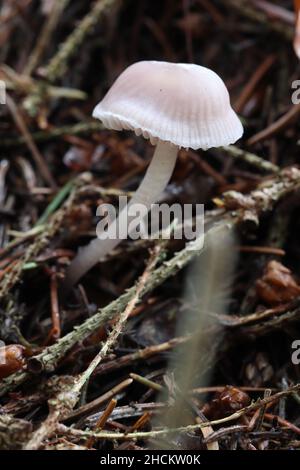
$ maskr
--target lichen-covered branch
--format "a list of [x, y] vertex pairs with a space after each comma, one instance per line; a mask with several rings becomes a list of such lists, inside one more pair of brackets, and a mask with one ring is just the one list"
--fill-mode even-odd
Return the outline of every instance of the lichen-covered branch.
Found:
[[241, 149], [233, 145], [232, 145], [221, 148], [224, 151], [234, 158], [242, 160], [255, 167], [268, 172], [275, 173], [279, 172], [280, 168], [276, 165], [262, 158], [257, 155], [247, 151]]
[[[238, 224], [248, 220], [257, 220], [260, 215], [266, 211], [271, 210], [278, 201], [292, 192], [300, 189], [300, 170], [294, 167], [283, 171], [263, 184], [247, 196], [236, 192], [225, 193], [224, 198], [224, 207], [225, 211], [222, 220], [217, 223], [206, 233], [204, 247], [208, 246], [210, 236], [217, 232], [224, 231], [224, 235]], [[98, 311], [95, 315], [88, 319], [80, 325], [75, 327], [73, 331], [63, 337], [53, 345], [47, 348], [40, 354], [29, 361], [29, 369], [41, 371], [53, 371], [63, 356], [78, 342], [83, 340], [100, 327], [113, 318], [124, 309], [136, 290], [135, 285], [117, 299]], [[200, 255], [203, 249], [202, 239], [188, 244], [185, 248], [176, 254], [169, 260], [153, 271], [141, 293], [141, 297], [150, 292], [169, 278], [185, 267], [191, 260]], [[15, 373], [1, 382], [0, 396], [22, 384], [31, 375], [27, 370]]]
[[90, 12], [85, 16], [74, 30], [60, 47], [58, 52], [52, 59], [44, 71], [44, 76], [51, 82], [52, 82], [62, 77], [66, 70], [67, 63], [71, 56], [78, 52], [78, 48], [83, 42], [87, 34], [91, 33], [97, 23], [105, 12], [119, 2], [119, 0], [97, 0]]

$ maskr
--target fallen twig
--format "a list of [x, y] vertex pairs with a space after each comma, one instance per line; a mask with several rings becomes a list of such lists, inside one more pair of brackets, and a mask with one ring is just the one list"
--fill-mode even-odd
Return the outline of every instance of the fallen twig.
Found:
[[27, 128], [24, 120], [15, 103], [11, 97], [7, 93], [6, 99], [8, 107], [12, 115], [14, 120], [22, 135], [29, 149], [36, 164], [39, 169], [41, 175], [46, 183], [52, 188], [56, 188], [56, 184], [42, 156], [36, 146]]
[[57, 432], [64, 433], [77, 437], [93, 437], [96, 439], [126, 440], [133, 439], [146, 439], [165, 436], [166, 435], [191, 432], [210, 426], [214, 426], [236, 420], [247, 413], [261, 408], [269, 404], [274, 404], [284, 396], [290, 395], [300, 390], [300, 383], [293, 386], [286, 390], [257, 401], [224, 418], [204, 422], [194, 425], [183, 426], [178, 428], [155, 430], [147, 432], [122, 433], [112, 432], [107, 432], [105, 431], [97, 433], [70, 428], [61, 424], [57, 428]]
[[[103, 126], [102, 123], [95, 121], [90, 122], [77, 124], [58, 127], [50, 127], [49, 129], [32, 133], [31, 135], [32, 139], [36, 142], [42, 142], [62, 137], [66, 135], [77, 135], [86, 134], [103, 130]], [[9, 138], [5, 139], [0, 143], [5, 147], [12, 147], [21, 145], [25, 143], [25, 137], [20, 137], [18, 138]]]
[[44, 26], [36, 43], [36, 45], [29, 57], [28, 61], [24, 70], [24, 74], [30, 75], [35, 68], [40, 60], [49, 41], [52, 33], [56, 26], [63, 11], [68, 4], [70, 0], [60, 0], [55, 2], [49, 16], [49, 19], [46, 21]]
[[222, 150], [226, 151], [229, 155], [235, 158], [243, 160], [252, 165], [258, 168], [268, 172], [277, 173], [280, 169], [278, 166], [254, 154], [236, 147], [236, 146], [231, 145], [222, 148]]

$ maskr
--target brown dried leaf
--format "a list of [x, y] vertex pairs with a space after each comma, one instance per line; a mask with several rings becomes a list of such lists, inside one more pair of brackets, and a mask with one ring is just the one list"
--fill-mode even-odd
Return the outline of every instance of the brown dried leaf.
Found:
[[208, 403], [204, 405], [202, 410], [204, 414], [207, 418], [212, 420], [221, 418], [227, 415], [239, 410], [246, 406], [250, 403], [250, 398], [248, 394], [240, 390], [239, 388], [227, 385], [221, 392], [216, 393], [215, 397]]
[[0, 379], [2, 379], [22, 368], [25, 363], [26, 350], [23, 346], [19, 345], [9, 345], [7, 346], [0, 347]]
[[271, 305], [272, 306], [277, 305], [283, 302], [290, 302], [300, 295], [300, 287], [294, 278], [289, 269], [277, 261], [273, 260], [268, 263], [266, 267], [265, 272], [261, 279], [256, 281], [256, 291], [258, 298], [267, 305]]

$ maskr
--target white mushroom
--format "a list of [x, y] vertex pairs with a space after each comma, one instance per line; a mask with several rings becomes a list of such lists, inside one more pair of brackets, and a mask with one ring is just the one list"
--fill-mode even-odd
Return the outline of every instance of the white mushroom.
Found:
[[[223, 81], [216, 73], [209, 69], [198, 65], [152, 61], [142, 61], [129, 66], [118, 78], [93, 112], [94, 117], [100, 119], [107, 128], [117, 130], [131, 130], [147, 139], [156, 147], [153, 158], [140, 185], [128, 205], [143, 204], [149, 211], [152, 204], [157, 201], [168, 183], [174, 168], [179, 148], [205, 149], [229, 145], [239, 139], [243, 133], [243, 128], [239, 119], [231, 107], [229, 94]], [[90, 269], [102, 258], [119, 244], [121, 240], [109, 238], [105, 240], [95, 239], [80, 251], [69, 267], [66, 278], [66, 289], [70, 288]], [[115, 224], [127, 223], [128, 206], [119, 215], [119, 220], [114, 222], [107, 230], [114, 234]]]

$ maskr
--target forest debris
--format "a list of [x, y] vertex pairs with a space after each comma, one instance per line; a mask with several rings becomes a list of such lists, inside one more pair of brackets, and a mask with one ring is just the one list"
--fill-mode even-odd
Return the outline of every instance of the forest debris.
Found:
[[270, 138], [276, 134], [283, 130], [292, 124], [296, 119], [300, 112], [300, 104], [294, 104], [286, 113], [277, 120], [261, 131], [260, 131], [249, 139], [248, 138], [247, 144], [250, 146], [254, 145], [260, 142]]
[[268, 161], [248, 151], [239, 148], [233, 145], [232, 145], [221, 148], [231, 156], [235, 158], [243, 160], [249, 164], [259, 169], [273, 173], [277, 173], [279, 171], [279, 167]]
[[28, 441], [24, 446], [22, 450], [37, 450], [41, 445], [43, 440], [55, 430], [59, 419], [63, 418], [74, 407], [78, 400], [80, 390], [76, 386], [78, 379], [77, 377], [61, 377], [57, 384], [59, 391], [56, 395], [48, 400], [49, 410], [49, 415], [42, 423], [37, 430], [33, 432]]
[[67, 417], [76, 404], [80, 395], [82, 388], [89, 379], [91, 375], [115, 342], [118, 337], [121, 333], [130, 313], [139, 299], [139, 296], [147, 281], [150, 274], [161, 257], [161, 246], [156, 246], [151, 256], [147, 266], [143, 274], [139, 280], [134, 294], [128, 303], [126, 308], [121, 314], [117, 322], [113, 326], [112, 332], [102, 346], [99, 353], [91, 362], [85, 371], [78, 376], [74, 378], [67, 383], [63, 382], [61, 390], [54, 397], [48, 400], [49, 406], [49, 415], [39, 428], [34, 432], [29, 441], [24, 448], [26, 450], [34, 450], [39, 448], [46, 436], [52, 433], [55, 429], [59, 421]]
[[54, 2], [51, 8], [48, 12], [49, 16], [46, 20], [44, 25], [41, 31], [39, 38], [36, 43], [35, 47], [31, 53], [25, 68], [23, 72], [26, 75], [30, 75], [37, 65], [42, 57], [45, 50], [47, 46], [52, 34], [63, 11], [71, 0], [61, 0]]
[[163, 386], [153, 381], [134, 373], [131, 373], [130, 376], [133, 379], [145, 386], [157, 391], [161, 391], [165, 388]]
[[27, 421], [21, 419], [17, 419], [9, 415], [0, 415], [0, 446], [1, 450], [16, 450], [20, 449], [30, 434], [32, 430], [32, 424]]
[[[50, 126], [47, 119], [48, 112], [47, 107], [53, 100], [61, 99], [76, 100], [86, 100], [87, 96], [85, 92], [74, 88], [58, 87], [50, 85], [41, 80], [37, 80], [25, 75], [19, 75], [7, 65], [4, 64], [0, 66], [0, 78], [3, 78], [7, 90], [15, 90], [18, 94], [25, 95], [22, 101], [22, 107], [26, 112], [25, 118], [36, 118], [38, 126], [43, 131], [38, 131], [37, 133], [41, 132], [43, 135], [47, 133]], [[18, 143], [28, 143], [28, 136], [23, 133], [19, 139], [9, 139], [7, 140], [13, 144], [10, 145], [18, 145]], [[31, 139], [33, 139], [30, 134]]]
[[297, 303], [288, 303], [290, 304], [285, 304], [272, 308], [248, 314], [248, 315], [224, 315], [211, 314], [217, 317], [218, 321], [223, 325], [230, 327], [237, 327], [253, 323], [257, 323], [265, 321], [273, 317], [278, 316], [287, 312], [291, 309], [295, 309], [297, 307]]
[[249, 253], [254, 253], [265, 254], [269, 255], [280, 256], [280, 257], [285, 256], [286, 252], [282, 249], [273, 247], [265, 246], [244, 245], [243, 246], [239, 246], [238, 248], [240, 252]]
[[[214, 434], [214, 430], [211, 425], [206, 427], [200, 428], [200, 429], [202, 433], [204, 442], [206, 443], [207, 449], [207, 450], [211, 451], [215, 451], [219, 450], [219, 444], [217, 438], [216, 438], [209, 440], [210, 437]], [[198, 410], [198, 415], [196, 418], [196, 422], [200, 424], [204, 422], [207, 422], [208, 420], [202, 411]]]
[[204, 405], [202, 411], [206, 417], [212, 420], [220, 418], [228, 415], [228, 414], [241, 409], [248, 405], [250, 402], [250, 398], [248, 394], [239, 389], [239, 388], [227, 385], [222, 391], [216, 393], [213, 399]]
[[85, 100], [87, 97], [86, 93], [79, 89], [54, 86], [46, 83], [45, 81], [36, 79], [26, 75], [21, 75], [6, 64], [2, 64], [0, 67], [0, 78], [4, 80], [7, 90], [14, 90], [21, 94], [25, 94], [25, 98], [23, 102], [23, 106], [31, 117], [35, 117], [41, 110], [42, 101], [48, 101], [51, 99], [57, 99], [61, 98], [77, 100]]
[[270, 201], [275, 204], [275, 200], [278, 200], [279, 195], [286, 192], [286, 190], [289, 185], [289, 180], [300, 181], [300, 172], [298, 168], [294, 167], [282, 170], [279, 177], [265, 181], [256, 189], [249, 194], [242, 194], [236, 191], [229, 191], [223, 194], [223, 200], [225, 207], [229, 210], [243, 209], [256, 212], [266, 212], [270, 206]]
[[[119, 406], [112, 412], [111, 419], [118, 421], [128, 418], [133, 418], [141, 416], [146, 412], [152, 413], [151, 415], [155, 414], [163, 409], [167, 406], [163, 403], [158, 402], [154, 403], [153, 402], [141, 403], [136, 402], [128, 406]], [[102, 414], [102, 411], [98, 412], [93, 415], [88, 416], [84, 419], [83, 424], [89, 426], [93, 426], [97, 421]]]
[[58, 277], [56, 272], [51, 272], [50, 277], [50, 287], [51, 305], [52, 327], [50, 333], [49, 333], [47, 342], [52, 340], [57, 340], [61, 335], [61, 323], [59, 307], [58, 294]]
[[246, 425], [231, 425], [233, 426], [228, 426], [215, 431], [206, 438], [204, 439], [204, 443], [208, 444], [209, 443], [215, 439], [219, 439], [219, 440], [229, 435], [234, 434], [239, 434], [243, 432], [247, 432], [248, 430], [248, 426]]
[[281, 20], [271, 21], [269, 20], [269, 16], [266, 12], [261, 9], [259, 10], [254, 3], [247, 0], [226, 0], [225, 5], [233, 8], [241, 15], [255, 22], [262, 24], [266, 29], [271, 30], [281, 35], [285, 39], [290, 42], [293, 38], [294, 32], [292, 26], [290, 26], [284, 22], [283, 24]]
[[285, 307], [285, 312], [279, 315], [271, 316], [264, 321], [252, 325], [248, 325], [241, 329], [241, 333], [247, 336], [252, 335], [256, 337], [267, 334], [269, 332], [276, 331], [274, 330], [281, 331], [287, 325], [299, 321], [300, 313], [300, 309], [296, 305], [296, 308], [288, 310]]
[[269, 382], [274, 374], [274, 371], [265, 354], [259, 351], [255, 356], [254, 360], [248, 363], [245, 369], [245, 375], [249, 384], [252, 386], [257, 387]]
[[[104, 411], [99, 418], [95, 426], [95, 429], [99, 431], [102, 430], [108, 419], [111, 414], [115, 408], [117, 404], [117, 402], [115, 399], [111, 399], [111, 400]], [[87, 448], [91, 448], [93, 446], [94, 440], [92, 437], [87, 441], [86, 446]]]
[[[0, 77], [21, 114], [30, 137], [35, 144], [60, 191], [53, 190], [45, 181], [24, 136], [13, 119], [6, 119], [8, 106], [0, 106], [0, 130], [3, 160], [0, 173], [1, 224], [0, 269], [0, 338], [10, 346], [22, 346], [30, 351], [20, 369], [1, 380], [1, 393], [23, 386], [2, 398], [0, 410], [0, 448], [20, 449], [39, 430], [35, 446], [45, 450], [86, 450], [90, 445], [84, 446], [90, 436], [93, 448], [101, 451], [146, 449], [156, 436], [159, 442], [174, 441], [177, 449], [201, 451], [205, 445], [221, 445], [223, 449], [295, 449], [299, 447], [299, 388], [288, 387], [297, 381], [297, 367], [292, 364], [291, 345], [297, 334], [300, 317], [300, 296], [273, 304], [256, 295], [255, 283], [270, 260], [285, 256], [289, 266], [296, 266], [300, 256], [298, 234], [300, 176], [297, 164], [297, 116], [259, 141], [256, 154], [246, 150], [247, 140], [269, 130], [288, 109], [291, 97], [290, 84], [297, 78], [296, 59], [290, 51], [298, 48], [296, 17], [289, 0], [218, 0], [215, 6], [207, 0], [168, 0], [157, 5], [149, 0], [134, 2], [111, 1], [104, 14], [96, 18], [94, 7], [110, 1], [29, 0], [5, 1], [0, 4]], [[170, 241], [168, 260], [154, 269], [139, 299], [150, 293], [134, 310], [139, 316], [131, 317], [123, 334], [93, 373], [77, 387], [77, 375], [86, 370], [106, 339], [120, 312], [124, 312], [137, 287], [132, 285], [143, 270], [146, 250], [155, 244], [148, 240], [125, 242], [85, 277], [68, 304], [58, 306], [57, 289], [60, 274], [77, 249], [93, 234], [95, 207], [104, 201], [117, 205], [119, 195], [130, 196], [145, 171], [151, 146], [136, 136], [117, 135], [89, 117], [95, 103], [122, 69], [134, 62], [144, 59], [166, 60], [168, 55], [176, 62], [193, 62], [211, 67], [223, 77], [232, 98], [244, 115], [245, 137], [239, 145], [186, 157], [185, 149], [163, 198], [168, 203], [204, 202], [206, 231], [217, 230], [220, 223], [225, 230], [236, 230], [240, 237], [234, 248], [240, 258], [228, 300], [229, 310], [225, 316], [213, 311], [208, 313], [220, 330], [225, 331], [215, 360], [211, 365], [210, 344], [199, 357], [196, 373], [200, 378], [209, 365], [215, 369], [211, 383], [196, 390], [192, 384], [184, 392], [186, 400], [197, 428], [182, 426], [169, 433], [167, 427], [155, 429], [155, 421], [170, 404], [162, 401], [153, 403], [166, 369], [166, 360], [190, 340], [190, 336], [175, 337], [175, 322], [182, 316], [187, 316], [190, 304], [181, 300], [182, 281], [190, 276], [182, 268], [200, 253], [183, 249], [183, 241]], [[218, 424], [205, 423], [198, 410], [210, 399], [205, 394], [224, 391], [223, 381], [255, 398], [265, 396], [254, 403], [258, 408], [245, 408], [222, 418]], [[61, 314], [61, 338], [46, 347], [52, 312], [56, 321]], [[266, 402], [269, 387], [275, 393], [281, 383], [289, 392]], [[91, 171], [88, 181], [78, 187], [74, 175], [87, 169]], [[60, 416], [50, 422], [60, 405], [64, 423], [70, 423], [71, 429], [59, 425]], [[44, 73], [56, 59], [57, 68], [50, 82]], [[10, 430], [17, 424], [24, 428], [24, 436], [11, 435]], [[81, 390], [78, 408], [71, 408], [78, 397], [69, 398], [76, 388]], [[123, 400], [109, 415], [109, 400]], [[268, 388], [246, 386], [250, 382], [264, 384], [266, 378]], [[278, 290], [272, 279], [263, 289]], [[94, 26], [82, 31], [88, 17]], [[151, 335], [140, 334], [151, 323]], [[45, 422], [47, 402], [50, 398], [50, 413]], [[147, 390], [131, 378], [140, 377]], [[212, 209], [212, 199], [218, 199], [218, 209]], [[168, 329], [166, 336], [161, 326], [165, 322]], [[154, 317], [169, 318], [159, 323]], [[18, 422], [11, 416], [27, 418]], [[282, 171], [287, 164], [296, 166]], [[203, 440], [201, 433], [210, 434]]]
[[5, 200], [6, 194], [6, 179], [7, 173], [9, 169], [9, 161], [5, 159], [1, 159], [0, 164], [0, 207], [2, 207]]
[[80, 417], [87, 415], [92, 412], [101, 407], [102, 404], [111, 399], [116, 395], [132, 384], [133, 380], [132, 378], [128, 378], [123, 381], [115, 386], [103, 395], [88, 403], [77, 408], [77, 409], [73, 410], [68, 414], [64, 420], [67, 421]]
[[118, 0], [97, 0], [96, 2], [89, 12], [81, 21], [60, 47], [58, 52], [51, 60], [47, 66], [43, 71], [43, 75], [47, 78], [48, 81], [53, 82], [62, 77], [66, 70], [67, 64], [68, 61], [75, 52], [77, 52], [79, 46], [81, 46], [87, 34], [91, 33], [93, 29], [104, 13], [109, 9], [114, 8], [112, 7], [120, 1]]
[[[264, 419], [265, 414], [267, 407], [266, 403], [265, 405], [261, 407], [258, 411], [258, 414], [256, 422], [254, 428], [255, 432], [256, 431], [262, 430], [261, 429]], [[271, 396], [271, 391], [270, 389], [266, 389], [264, 393], [264, 398]]]
[[[69, 125], [57, 127], [51, 126], [46, 130], [38, 131], [31, 134], [32, 139], [36, 142], [43, 142], [48, 141], [53, 139], [57, 139], [69, 135], [78, 135], [87, 134], [103, 130], [103, 126], [101, 122], [96, 121], [87, 122], [79, 123], [73, 125]], [[25, 143], [25, 138], [21, 136], [17, 138], [4, 138], [1, 144], [5, 147], [10, 147], [19, 146]]]
[[138, 361], [142, 361], [152, 357], [156, 355], [162, 354], [178, 346], [188, 340], [188, 337], [178, 337], [170, 340], [166, 342], [149, 346], [118, 358], [111, 361], [98, 366], [95, 371], [95, 374], [99, 375], [125, 367], [130, 365], [134, 365]]
[[0, 299], [2, 299], [9, 294], [10, 289], [12, 289], [19, 280], [25, 265], [36, 256], [48, 245], [49, 241], [55, 234], [60, 229], [66, 215], [72, 206], [75, 200], [77, 191], [80, 186], [87, 182], [88, 174], [82, 174], [76, 180], [72, 186], [72, 191], [62, 207], [56, 211], [46, 228], [44, 225], [42, 231], [36, 229], [34, 242], [28, 247], [23, 256], [21, 256], [6, 275], [0, 284]]
[[[124, 308], [135, 291], [135, 285], [116, 300], [99, 311], [93, 316], [77, 327], [70, 333], [66, 335], [33, 359], [40, 364], [39, 369], [49, 371], [53, 370], [60, 359], [79, 341], [84, 339], [106, 322], [114, 317], [118, 312]], [[249, 209], [251, 214], [257, 211], [260, 213], [272, 208], [276, 202], [294, 190], [298, 189], [300, 185], [300, 171], [294, 167], [282, 171], [279, 176], [275, 177], [250, 194], [246, 200], [250, 202]], [[200, 250], [195, 241], [188, 243], [186, 247], [161, 266], [155, 269], [148, 278], [148, 281], [141, 294], [142, 296], [151, 291], [170, 277], [174, 275], [189, 263], [195, 256], [199, 256], [203, 247], [203, 243], [200, 239]], [[213, 234], [216, 231], [226, 234], [227, 230], [231, 230], [235, 225], [243, 219], [243, 212], [232, 213], [230, 207], [230, 211], [224, 219], [222, 223], [211, 228], [209, 233]], [[0, 394], [4, 394], [9, 390], [24, 382], [29, 376], [25, 371], [14, 375], [5, 380], [1, 387]], [[235, 197], [235, 209], [239, 208], [239, 203], [240, 199]]]
[[271, 20], [277, 19], [282, 21], [289, 25], [293, 25], [295, 20], [295, 16], [293, 12], [282, 6], [273, 3], [273, 2], [265, 0], [252, 0], [253, 3], [260, 9], [268, 14]]
[[237, 113], [242, 112], [244, 107], [250, 98], [255, 89], [258, 84], [272, 67], [276, 60], [276, 56], [273, 54], [269, 54], [258, 67], [250, 78], [248, 82], [244, 87], [242, 92], [234, 104], [234, 108]]
[[53, 178], [46, 163], [45, 162], [41, 154], [35, 144], [28, 130], [25, 122], [13, 99], [7, 94], [6, 98], [8, 107], [18, 128], [23, 136], [29, 149], [36, 164], [39, 169], [40, 173], [44, 180], [51, 188], [56, 189], [56, 183]]
[[76, 185], [75, 181], [71, 180], [57, 192], [53, 199], [50, 203], [46, 208], [43, 213], [38, 220], [35, 225], [35, 228], [46, 223], [51, 215], [55, 213], [55, 211], [59, 208], [62, 203], [72, 191]]
[[25, 347], [15, 344], [10, 344], [12, 345], [0, 346], [0, 379], [6, 377], [20, 369], [25, 365], [26, 351]]
[[297, 283], [290, 270], [278, 261], [273, 260], [268, 262], [262, 277], [256, 281], [256, 292], [258, 297], [267, 305], [273, 306], [292, 301], [300, 295], [300, 285]]
[[103, 431], [98, 433], [94, 433], [89, 431], [84, 431], [73, 428], [69, 428], [64, 425], [60, 425], [57, 427], [57, 431], [73, 436], [84, 437], [88, 437], [92, 436], [98, 439], [115, 439], [120, 440], [143, 439], [155, 438], [173, 434], [192, 432], [208, 426], [213, 426], [226, 423], [240, 418], [250, 412], [258, 410], [262, 407], [276, 403], [283, 397], [291, 395], [295, 392], [299, 392], [300, 388], [300, 384], [297, 384], [290, 387], [286, 390], [264, 398], [257, 401], [233, 413], [226, 417], [204, 422], [194, 425], [182, 426], [178, 428], [171, 428], [146, 432], [124, 433]]
[[265, 413], [264, 418], [267, 420], [272, 422], [276, 421], [283, 426], [286, 427], [291, 430], [295, 433], [299, 435], [300, 435], [300, 428], [292, 423], [291, 423], [285, 419], [282, 418], [276, 415], [268, 413]]

